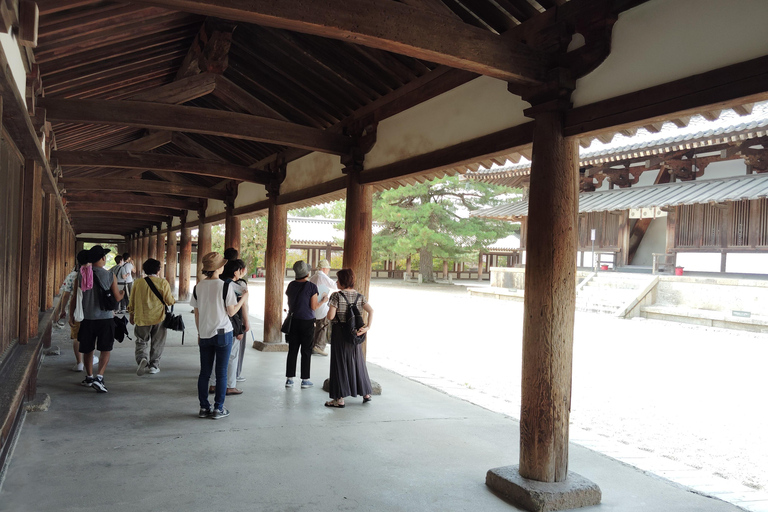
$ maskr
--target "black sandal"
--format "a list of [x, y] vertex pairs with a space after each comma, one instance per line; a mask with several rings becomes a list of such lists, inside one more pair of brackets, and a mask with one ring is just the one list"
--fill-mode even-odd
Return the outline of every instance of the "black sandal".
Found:
[[372, 398], [373, 397], [369, 396], [366, 398], [364, 395], [363, 399], [363, 403], [371, 402]]
[[324, 404], [327, 407], [340, 408], [344, 408], [345, 406], [345, 404], [338, 404], [337, 402], [333, 401], [329, 401]]

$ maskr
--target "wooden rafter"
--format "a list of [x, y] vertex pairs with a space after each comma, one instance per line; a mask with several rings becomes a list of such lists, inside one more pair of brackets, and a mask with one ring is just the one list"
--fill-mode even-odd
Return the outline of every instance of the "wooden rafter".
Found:
[[214, 177], [255, 183], [266, 184], [272, 179], [272, 175], [268, 172], [216, 161], [170, 155], [124, 151], [93, 151], [89, 152], [69, 151], [53, 151], [51, 156], [56, 159], [60, 167], [74, 167], [85, 166], [126, 169], [137, 169], [147, 171], [167, 171]]
[[227, 191], [208, 187], [176, 184], [167, 182], [135, 179], [118, 179], [102, 180], [87, 178], [74, 178], [70, 179], [61, 179], [60, 184], [68, 191], [113, 191], [136, 192], [173, 195], [178, 196], [225, 200], [227, 196]]
[[107, 192], [102, 191], [94, 192], [81, 191], [83, 192], [72, 191], [68, 193], [66, 197], [69, 205], [73, 202], [108, 202], [113, 204], [126, 205], [133, 207], [145, 207], [143, 206], [166, 208], [177, 210], [198, 210], [202, 204], [200, 200], [148, 195], [143, 194]]
[[47, 111], [48, 119], [55, 122], [118, 125], [197, 133], [277, 144], [333, 154], [342, 155], [348, 153], [352, 143], [350, 138], [316, 129], [283, 121], [244, 114], [202, 108], [134, 101], [76, 100], [42, 98], [39, 105]]
[[545, 58], [524, 44], [504, 39], [486, 30], [470, 26], [450, 16], [435, 15], [433, 12], [389, 0], [346, 0], [342, 2], [331, 0], [317, 0], [310, 2], [277, 2], [246, 0], [151, 0], [152, 4], [200, 14], [347, 41], [510, 81], [535, 84], [541, 82], [548, 66]]
[[143, 214], [162, 216], [166, 217], [171, 216], [180, 216], [183, 211], [169, 208], [153, 207], [142, 206], [139, 210], [134, 205], [130, 205], [107, 202], [77, 202], [68, 206], [69, 212], [99, 212], [122, 213], [131, 216], [138, 211]]

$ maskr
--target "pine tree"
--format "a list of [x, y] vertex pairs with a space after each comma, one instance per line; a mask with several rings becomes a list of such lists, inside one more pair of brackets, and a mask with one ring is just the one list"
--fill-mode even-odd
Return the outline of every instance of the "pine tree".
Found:
[[424, 282], [434, 282], [433, 258], [448, 259], [459, 259], [482, 250], [496, 241], [513, 233], [513, 225], [506, 222], [470, 217], [469, 212], [499, 204], [503, 200], [499, 197], [512, 193], [510, 189], [472, 180], [461, 180], [457, 177], [447, 177], [415, 185], [379, 192], [374, 197], [374, 220], [384, 227], [373, 237], [374, 250], [378, 255], [419, 253], [419, 268]]

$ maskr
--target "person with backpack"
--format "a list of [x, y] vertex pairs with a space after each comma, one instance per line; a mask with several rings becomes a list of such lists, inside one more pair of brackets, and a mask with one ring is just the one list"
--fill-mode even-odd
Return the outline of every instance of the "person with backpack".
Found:
[[[244, 303], [233, 319], [233, 344], [230, 354], [227, 375], [227, 386], [226, 395], [238, 395], [244, 392], [237, 388], [237, 375], [242, 366], [242, 360], [245, 349], [244, 343], [246, 334], [250, 328], [247, 316], [247, 303]], [[247, 286], [242, 279], [247, 270], [243, 260], [236, 259], [227, 261], [219, 278], [225, 282], [225, 289], [232, 286], [237, 298], [241, 297]], [[215, 367], [209, 382], [209, 394], [215, 392], [215, 384], [216, 372]]]
[[286, 388], [293, 387], [298, 355], [301, 351], [301, 388], [304, 389], [313, 387], [310, 377], [311, 358], [315, 319], [314, 312], [323, 303], [327, 301], [327, 296], [318, 302], [318, 286], [308, 280], [309, 268], [306, 262], [299, 260], [292, 266], [295, 273], [295, 280], [289, 283], [286, 292], [289, 309], [288, 314], [291, 318], [290, 327], [286, 333], [286, 337], [289, 347], [286, 364]]
[[157, 276], [161, 266], [160, 261], [150, 258], [143, 263], [142, 268], [146, 277], [136, 281], [129, 299], [128, 309], [130, 322], [135, 325], [134, 332], [136, 337], [135, 348], [135, 357], [138, 367], [136, 372], [139, 377], [148, 374], [157, 374], [160, 370], [159, 363], [164, 349], [167, 330], [164, 324], [166, 312], [166, 306], [172, 306], [175, 302], [168, 281]]
[[[194, 308], [195, 322], [198, 332], [198, 343], [200, 352], [201, 368], [197, 385], [200, 408], [198, 417], [217, 419], [223, 418], [231, 414], [224, 406], [226, 394], [226, 380], [228, 363], [233, 340], [233, 327], [230, 318], [237, 313], [248, 298], [247, 288], [238, 301], [233, 286], [228, 287], [225, 294], [225, 282], [219, 279], [226, 261], [219, 253], [211, 252], [202, 257], [202, 274], [206, 276], [194, 288], [190, 305]], [[209, 379], [215, 363], [216, 369], [216, 384], [213, 410], [208, 398]]]
[[[107, 393], [104, 375], [114, 343], [114, 310], [117, 306], [116, 301], [122, 300], [124, 293], [118, 289], [116, 276], [104, 268], [106, 261], [105, 256], [111, 251], [95, 244], [88, 252], [88, 265], [81, 266], [80, 273], [74, 283], [73, 296], [77, 297], [78, 289], [82, 290], [82, 305], [83, 315], [78, 334], [79, 352], [83, 354], [83, 360], [86, 376], [81, 385], [92, 388], [101, 393]], [[93, 355], [97, 347], [101, 354], [97, 375], [93, 376]], [[76, 304], [76, 300], [70, 303], [70, 322], [74, 327], [74, 321]]]
[[[371, 402], [372, 386], [368, 373], [361, 343], [371, 326], [373, 314], [373, 309], [366, 301], [365, 297], [354, 289], [355, 275], [352, 269], [341, 269], [337, 274], [339, 291], [331, 295], [327, 317], [331, 322], [331, 346], [329, 388], [330, 401], [325, 402], [326, 407], [345, 408], [345, 397], [363, 396], [363, 403]], [[368, 325], [358, 326], [349, 322], [356, 322], [352, 305], [362, 309], [368, 313]]]

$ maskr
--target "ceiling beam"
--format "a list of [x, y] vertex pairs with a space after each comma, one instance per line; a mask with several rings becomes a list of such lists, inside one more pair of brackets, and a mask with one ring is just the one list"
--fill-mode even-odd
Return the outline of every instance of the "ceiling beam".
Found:
[[59, 167], [73, 167], [86, 166], [91, 167], [140, 169], [146, 171], [166, 171], [191, 174], [263, 184], [269, 183], [273, 177], [271, 173], [246, 167], [209, 160], [171, 155], [125, 151], [53, 151], [51, 156], [57, 160]]
[[138, 210], [143, 214], [159, 215], [167, 217], [172, 216], [181, 216], [182, 210], [158, 207], [153, 207], [143, 206], [139, 209], [132, 205], [104, 202], [68, 202], [68, 210], [71, 212], [102, 212], [121, 213], [132, 217]]
[[141, 194], [108, 192], [101, 191], [97, 192], [83, 192], [70, 192], [66, 194], [67, 204], [69, 205], [73, 202], [107, 202], [115, 204], [138, 206], [144, 206], [166, 208], [177, 210], [196, 210], [200, 209], [202, 205], [202, 201], [195, 199], [186, 199], [170, 197], [145, 195]]
[[538, 84], [542, 82], [549, 64], [545, 56], [536, 52], [524, 44], [504, 38], [489, 31], [466, 24], [452, 16], [445, 16], [390, 0], [314, 0], [310, 2], [277, 2], [265, 0], [152, 0], [148, 3], [188, 12], [320, 36], [359, 44], [518, 83]]
[[348, 154], [353, 142], [351, 138], [317, 129], [274, 119], [204, 108], [135, 101], [85, 100], [43, 98], [39, 100], [40, 107], [45, 108], [48, 120], [53, 122], [119, 125], [174, 131], [197, 133], [289, 146], [338, 155]]
[[216, 75], [209, 73], [204, 73], [193, 76], [187, 77], [159, 87], [140, 92], [126, 99], [129, 101], [141, 101], [170, 104], [181, 104], [204, 96], [214, 91], [216, 84]]
[[103, 180], [87, 178], [73, 178], [71, 179], [61, 179], [59, 183], [64, 187], [67, 192], [76, 191], [106, 191], [139, 192], [211, 199], [225, 200], [227, 196], [227, 191], [208, 187], [172, 183], [168, 182], [138, 179], [115, 179]]

